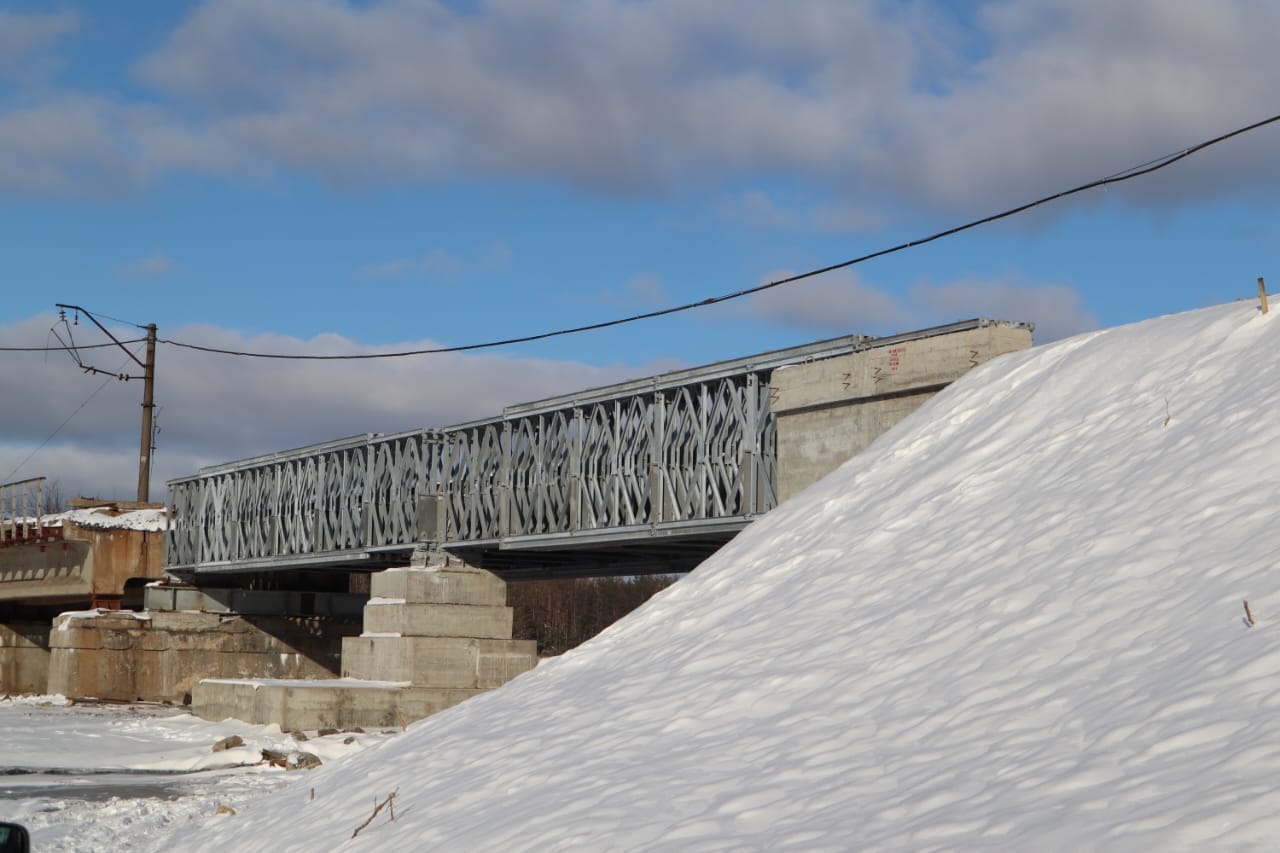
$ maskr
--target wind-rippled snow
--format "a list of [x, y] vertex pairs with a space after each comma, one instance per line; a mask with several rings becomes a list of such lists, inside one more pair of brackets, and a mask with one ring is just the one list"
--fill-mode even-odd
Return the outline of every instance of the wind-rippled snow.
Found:
[[[264, 851], [364, 850], [1093, 849], [1268, 849], [1280, 835], [1280, 594], [1277, 587], [1280, 420], [1280, 326], [1250, 303], [1236, 303], [1087, 335], [995, 360], [969, 374], [840, 470], [763, 518], [687, 577], [596, 639], [494, 691], [414, 725], [402, 738], [330, 764], [228, 816], [190, 825], [156, 842], [156, 849]], [[395, 820], [385, 810], [352, 842], [351, 833], [395, 790]]]

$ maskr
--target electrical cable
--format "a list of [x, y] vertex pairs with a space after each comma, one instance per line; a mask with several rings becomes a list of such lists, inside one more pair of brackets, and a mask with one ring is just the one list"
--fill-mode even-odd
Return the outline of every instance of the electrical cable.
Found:
[[[13, 477], [41, 450], [82, 410], [110, 383], [117, 378], [112, 376], [105, 380], [56, 428], [11, 471], [4, 477], [3, 482], [11, 482]], [[127, 358], [121, 365], [121, 371], [128, 362]]]
[[108, 315], [96, 311], [92, 312], [97, 316], [119, 323], [137, 328], [146, 331], [149, 327], [145, 324], [141, 324]]
[[1025, 203], [1009, 209], [919, 238], [844, 261], [740, 290], [666, 308], [569, 328], [479, 343], [386, 353], [323, 355], [268, 353], [223, 349], [161, 338], [158, 343], [207, 353], [263, 359], [288, 360], [343, 361], [381, 359], [468, 351], [500, 347], [608, 328], [647, 319], [657, 318], [733, 300], [914, 248], [1025, 212], [1039, 206], [1096, 188], [1124, 182], [1156, 172], [1217, 144], [1280, 121], [1278, 114], [1194, 145], [1096, 180]]
[[[52, 347], [47, 345], [43, 346], [16, 347], [0, 346], [0, 352], [72, 352], [78, 350], [84, 350], [116, 347], [116, 343], [102, 343], [92, 345], [58, 346]], [[144, 338], [123, 341], [124, 344], [146, 343]]]

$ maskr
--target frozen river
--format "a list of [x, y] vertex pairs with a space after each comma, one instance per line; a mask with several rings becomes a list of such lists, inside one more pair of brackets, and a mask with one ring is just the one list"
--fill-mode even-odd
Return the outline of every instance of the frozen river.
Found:
[[[171, 830], [218, 813], [220, 808], [235, 810], [242, 803], [306, 775], [306, 771], [287, 771], [262, 761], [263, 749], [286, 753], [308, 751], [327, 761], [391, 737], [395, 733], [344, 733], [300, 741], [272, 726], [255, 726], [231, 720], [213, 723], [195, 718], [184, 709], [157, 705], [75, 705], [58, 696], [0, 700], [0, 820], [22, 823], [31, 831], [34, 850], [48, 851], [150, 850]], [[242, 737], [244, 746], [213, 752], [213, 745], [232, 734]]]

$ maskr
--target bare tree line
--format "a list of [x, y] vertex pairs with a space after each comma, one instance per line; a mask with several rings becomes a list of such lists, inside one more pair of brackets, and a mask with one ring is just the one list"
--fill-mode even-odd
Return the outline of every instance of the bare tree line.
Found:
[[514, 608], [513, 638], [537, 641], [539, 654], [545, 656], [558, 655], [586, 641], [636, 608], [678, 579], [676, 575], [563, 579], [508, 582], [508, 604]]

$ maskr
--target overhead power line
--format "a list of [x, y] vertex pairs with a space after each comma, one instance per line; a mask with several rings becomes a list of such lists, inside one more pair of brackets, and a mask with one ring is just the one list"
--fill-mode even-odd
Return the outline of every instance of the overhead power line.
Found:
[[[15, 475], [45, 447], [116, 377], [109, 376], [74, 410], [36, 447], [4, 478], [5, 482], [11, 481]], [[127, 358], [121, 365], [121, 370], [128, 362]]]
[[[81, 345], [39, 346], [17, 347], [4, 346], [0, 348], [0, 352], [73, 352], [79, 350], [86, 350], [116, 347], [116, 343], [101, 343], [103, 344]], [[145, 342], [145, 338], [121, 341], [125, 345]]]
[[603, 329], [679, 313], [730, 301], [924, 245], [984, 225], [1017, 215], [1042, 205], [1093, 189], [1121, 183], [1159, 171], [1210, 147], [1280, 121], [1278, 114], [1186, 148], [1075, 187], [1048, 195], [1003, 211], [928, 235], [851, 259], [771, 281], [757, 286], [670, 307], [599, 322], [534, 334], [470, 344], [383, 353], [324, 355], [251, 352], [204, 346], [170, 339], [159, 339], [159, 343], [207, 353], [264, 359], [334, 361], [383, 359], [494, 348]]

